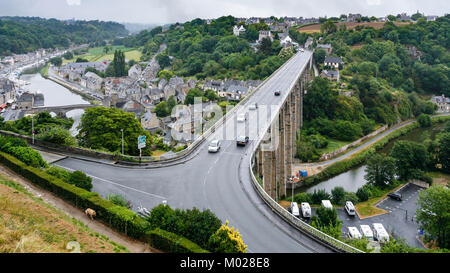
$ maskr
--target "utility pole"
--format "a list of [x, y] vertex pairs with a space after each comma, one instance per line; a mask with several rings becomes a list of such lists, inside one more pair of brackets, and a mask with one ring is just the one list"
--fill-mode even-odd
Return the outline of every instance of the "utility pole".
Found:
[[34, 127], [34, 116], [32, 116], [32, 144], [34, 145], [35, 134]]
[[124, 156], [124, 133], [123, 129], [121, 129], [122, 137], [122, 156]]

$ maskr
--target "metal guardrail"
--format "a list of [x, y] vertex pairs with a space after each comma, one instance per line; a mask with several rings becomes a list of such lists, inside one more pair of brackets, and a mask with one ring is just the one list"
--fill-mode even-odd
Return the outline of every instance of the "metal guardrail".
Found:
[[[143, 156], [142, 159], [143, 163], [150, 162], [169, 162], [175, 160], [182, 159], [188, 155], [194, 150], [205, 140], [218, 128], [246, 103], [252, 96], [278, 72], [289, 63], [289, 61], [297, 54], [295, 54], [282, 65], [267, 78], [256, 88], [248, 93], [245, 97], [228, 112], [214, 124], [209, 128], [199, 137], [190, 145], [185, 149], [179, 152], [170, 155], [166, 157], [163, 155], [158, 157], [150, 156]], [[136, 161], [140, 161], [138, 156], [124, 156], [124, 158], [130, 158]]]
[[[295, 227], [309, 235], [313, 238], [334, 249], [345, 252], [356, 253], [364, 253], [364, 252], [330, 236], [328, 234], [324, 233], [308, 224], [302, 221], [290, 213], [269, 196], [261, 186], [258, 182], [253, 172], [253, 161], [257, 147], [259, 146], [262, 140], [262, 136], [257, 142], [254, 142], [251, 153], [249, 159], [249, 169], [252, 183], [259, 195], [267, 205], [273, 209], [274, 211], [288, 222], [295, 226]], [[302, 73], [300, 73], [296, 80], [290, 86], [289, 90], [292, 90], [293, 87], [298, 80]], [[280, 109], [279, 108], [274, 117], [276, 117], [279, 113]], [[267, 126], [270, 127], [270, 124]], [[265, 131], [267, 131], [267, 127]]]

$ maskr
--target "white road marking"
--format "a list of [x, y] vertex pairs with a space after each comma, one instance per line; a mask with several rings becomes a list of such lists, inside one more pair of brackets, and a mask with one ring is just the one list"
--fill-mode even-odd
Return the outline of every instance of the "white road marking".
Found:
[[[158, 195], [150, 193], [140, 190], [127, 186], [108, 180], [94, 176], [87, 173], [84, 173], [88, 176], [104, 182], [108, 183], [125, 188], [138, 192], [144, 194], [154, 197], [159, 198], [165, 200], [169, 199], [168, 198]], [[57, 165], [59, 166], [70, 171], [76, 171], [76, 170], [66, 167]]]

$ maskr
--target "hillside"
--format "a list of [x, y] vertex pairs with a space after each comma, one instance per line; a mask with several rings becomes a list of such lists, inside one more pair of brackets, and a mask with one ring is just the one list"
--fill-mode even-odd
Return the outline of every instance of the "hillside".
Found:
[[[372, 27], [375, 29], [380, 29], [384, 26], [385, 22], [338, 22], [340, 23], [336, 23], [338, 30], [341, 26], [345, 25], [346, 29], [349, 30], [354, 29], [359, 26], [362, 27]], [[312, 24], [310, 25], [302, 26], [298, 28], [299, 33], [300, 32], [309, 33], [315, 33], [320, 32], [321, 24]], [[410, 24], [410, 22], [395, 22], [393, 23], [397, 26], [406, 25]]]
[[110, 40], [122, 36], [126, 36], [128, 32], [123, 25], [113, 22], [91, 21], [61, 21], [54, 19], [46, 19], [35, 17], [0, 17], [0, 55], [21, 54], [29, 52], [41, 48], [45, 48], [68, 47], [72, 44], [95, 43], [101, 43], [105, 40]]
[[233, 27], [236, 23], [236, 18], [229, 16], [214, 19], [209, 24], [206, 20], [196, 19], [182, 24], [178, 23], [172, 25], [164, 32], [161, 26], [150, 31], [143, 31], [136, 35], [113, 41], [113, 45], [123, 45], [127, 47], [143, 47], [143, 59], [148, 59], [153, 56], [163, 43], [167, 45], [167, 49], [159, 55], [157, 59], [162, 69], [169, 68], [178, 76], [189, 77], [194, 77], [198, 79], [212, 78], [219, 79], [229, 78], [244, 80], [257, 80], [266, 78], [285, 62], [294, 52], [283, 50], [276, 35], [273, 41], [267, 40], [256, 46], [256, 41], [259, 37], [259, 30], [266, 30], [270, 27], [262, 23], [249, 25], [244, 35], [237, 37], [233, 35]]
[[119, 252], [128, 252], [127, 249], [111, 241], [106, 237], [91, 230], [81, 222], [70, 217], [29, 193], [23, 186], [0, 175], [0, 253], [66, 253], [74, 251], [75, 249], [66, 249], [72, 244], [74, 245], [79, 244], [81, 253], [94, 252], [110, 253]]

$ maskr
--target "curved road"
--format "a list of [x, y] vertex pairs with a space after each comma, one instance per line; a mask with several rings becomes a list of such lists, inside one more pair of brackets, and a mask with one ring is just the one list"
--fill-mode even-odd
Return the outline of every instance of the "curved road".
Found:
[[[85, 161], [80, 159], [68, 158], [54, 164], [72, 170], [81, 170], [93, 178], [93, 190], [104, 196], [113, 193], [122, 195], [133, 204], [133, 210], [140, 206], [151, 208], [166, 200], [170, 206], [177, 208], [187, 208], [211, 209], [223, 222], [227, 220], [241, 232], [249, 252], [330, 252], [332, 251], [311, 239], [288, 224], [272, 211], [258, 196], [251, 183], [248, 162], [252, 145], [266, 130], [300, 73], [307, 65], [312, 53], [308, 51], [298, 53], [275, 74], [228, 120], [197, 148], [195, 157], [181, 164], [153, 169], [120, 168], [116, 166]], [[213, 139], [222, 139], [222, 149], [216, 154], [207, 153], [208, 143]], [[235, 141], [236, 135], [241, 135], [245, 130], [252, 140], [244, 147], [237, 147]], [[244, 123], [235, 122], [237, 115], [248, 112], [248, 121]], [[258, 110], [248, 110], [248, 106], [256, 102], [259, 106]], [[273, 90], [280, 90], [282, 94], [276, 98], [273, 94]]]

